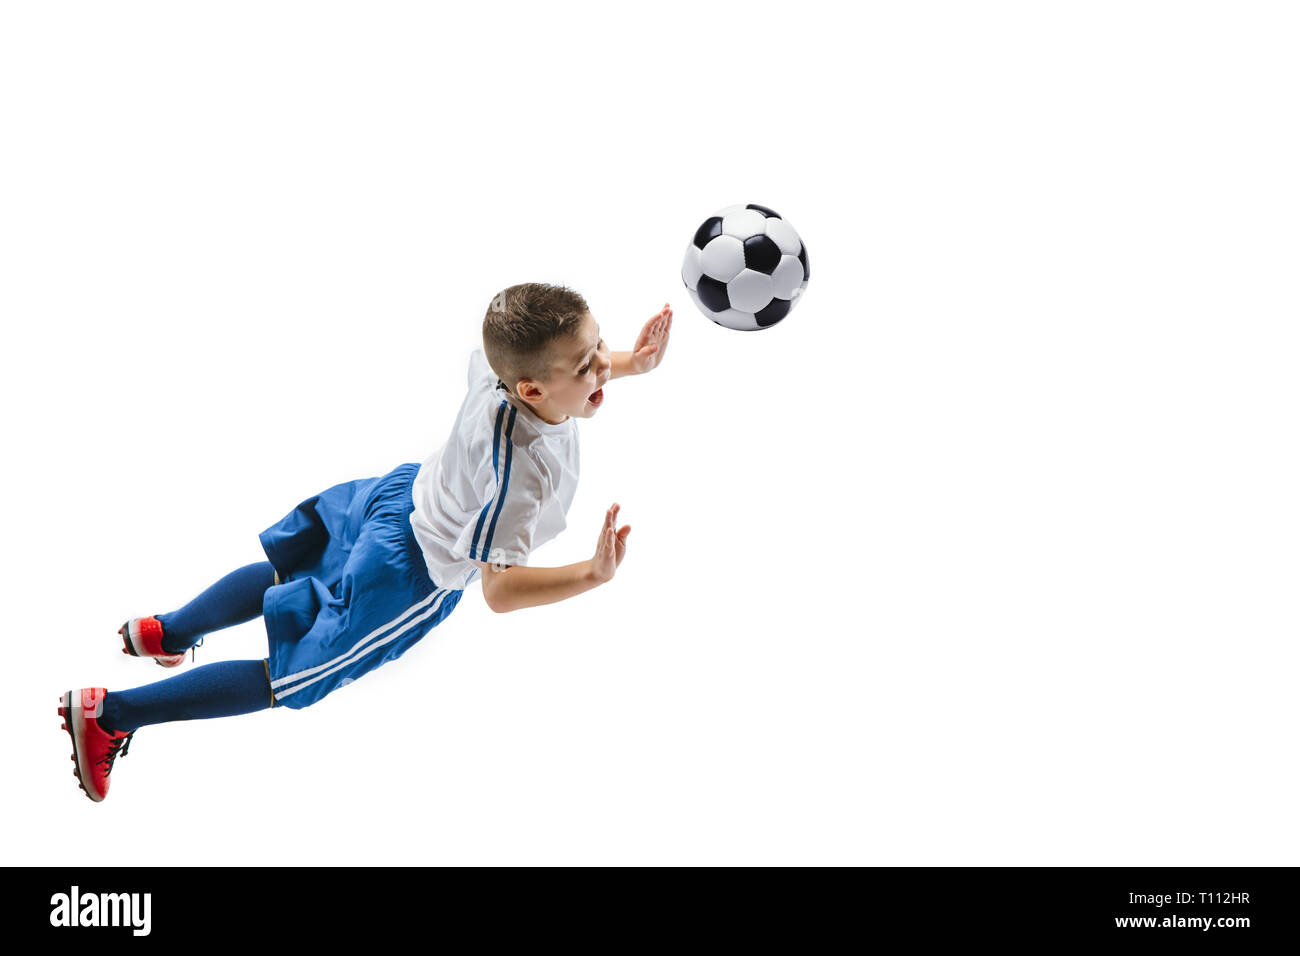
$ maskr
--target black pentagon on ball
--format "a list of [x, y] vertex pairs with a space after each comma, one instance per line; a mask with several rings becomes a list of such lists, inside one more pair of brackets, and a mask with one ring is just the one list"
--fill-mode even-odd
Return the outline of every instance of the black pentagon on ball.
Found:
[[722, 218], [714, 216], [707, 220], [698, 228], [693, 241], [695, 246], [702, 250], [710, 240], [722, 234]]
[[771, 326], [783, 319], [789, 312], [791, 305], [791, 301], [774, 297], [770, 303], [755, 315], [756, 322], [760, 328]]
[[781, 219], [781, 216], [773, 210], [764, 206], [756, 204], [747, 204], [746, 208], [756, 210], [764, 214], [765, 217]]
[[731, 308], [725, 283], [706, 275], [701, 277], [696, 291], [702, 303], [711, 311], [719, 313], [726, 311]]
[[782, 255], [779, 247], [768, 235], [752, 236], [744, 241], [744, 254], [745, 264], [747, 268], [770, 276], [779, 264]]
[[806, 282], [810, 275], [810, 273], [806, 247], [801, 242], [801, 247], [798, 258], [803, 267], [804, 279]]

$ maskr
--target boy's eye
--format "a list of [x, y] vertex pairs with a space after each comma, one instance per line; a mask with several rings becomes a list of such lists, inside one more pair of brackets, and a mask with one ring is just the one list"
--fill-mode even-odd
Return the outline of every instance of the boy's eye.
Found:
[[589, 363], [580, 370], [580, 374], [585, 374], [589, 371], [590, 367], [590, 363]]

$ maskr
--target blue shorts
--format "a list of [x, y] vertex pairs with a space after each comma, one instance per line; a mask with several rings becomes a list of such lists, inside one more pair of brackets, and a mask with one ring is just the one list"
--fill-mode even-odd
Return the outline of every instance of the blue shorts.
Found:
[[269, 645], [268, 668], [275, 705], [301, 709], [402, 654], [451, 613], [464, 592], [436, 587], [413, 535], [409, 519], [413, 506], [411, 489], [419, 463], [402, 464], [386, 475], [338, 484], [305, 501], [258, 537], [280, 581], [264, 593], [263, 610]]

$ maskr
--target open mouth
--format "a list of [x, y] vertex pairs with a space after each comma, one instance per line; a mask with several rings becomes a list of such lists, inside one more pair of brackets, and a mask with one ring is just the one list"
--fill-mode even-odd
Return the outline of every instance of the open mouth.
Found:
[[603, 387], [590, 394], [588, 398], [588, 403], [594, 407], [598, 407], [603, 401]]

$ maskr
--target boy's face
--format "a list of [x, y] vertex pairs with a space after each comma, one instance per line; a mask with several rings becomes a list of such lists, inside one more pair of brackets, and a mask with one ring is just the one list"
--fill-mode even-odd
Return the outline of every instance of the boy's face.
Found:
[[612, 368], [611, 352], [601, 337], [599, 327], [588, 311], [583, 316], [577, 333], [553, 342], [550, 378], [544, 382], [525, 381], [519, 385], [518, 392], [545, 421], [557, 425], [567, 417], [590, 418], [603, 403], [603, 387], [609, 379]]

